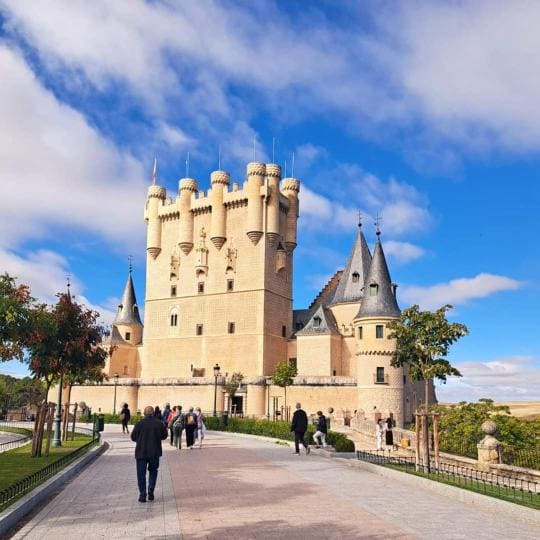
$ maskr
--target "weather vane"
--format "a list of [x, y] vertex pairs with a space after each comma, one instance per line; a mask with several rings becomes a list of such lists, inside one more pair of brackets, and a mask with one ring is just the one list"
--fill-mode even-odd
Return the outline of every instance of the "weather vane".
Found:
[[382, 218], [379, 213], [377, 213], [374, 224], [376, 228], [376, 235], [378, 236], [381, 234], [380, 227], [382, 223]]
[[132, 272], [132, 265], [133, 257], [132, 255], [128, 255], [128, 259], [129, 271], [130, 275]]

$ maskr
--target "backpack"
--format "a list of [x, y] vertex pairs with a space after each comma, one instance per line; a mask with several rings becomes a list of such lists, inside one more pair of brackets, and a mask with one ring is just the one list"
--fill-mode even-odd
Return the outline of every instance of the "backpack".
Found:
[[193, 416], [193, 414], [189, 414], [187, 418], [187, 425], [191, 425], [190, 426], [195, 424], [195, 420]]
[[172, 427], [175, 429], [183, 429], [184, 427], [184, 415], [181, 413], [176, 416], [173, 419]]
[[120, 415], [120, 420], [123, 421], [126, 419], [125, 414], [123, 411]]

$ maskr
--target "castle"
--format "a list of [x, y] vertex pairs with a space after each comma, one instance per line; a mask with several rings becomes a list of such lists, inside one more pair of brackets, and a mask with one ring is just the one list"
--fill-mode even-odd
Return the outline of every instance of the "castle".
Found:
[[[396, 342], [388, 337], [387, 323], [401, 316], [396, 299], [396, 285], [392, 284], [379, 233], [372, 255], [360, 226], [345, 267], [333, 276], [307, 309], [292, 310], [293, 257], [297, 242], [300, 182], [294, 178], [282, 178], [280, 165], [255, 162], [247, 164], [247, 179], [241, 187], [224, 171], [212, 172], [209, 192], [200, 191], [194, 178], [180, 179], [177, 198], [168, 197], [165, 189], [156, 184], [155, 169], [143, 216], [147, 224], [147, 255], [144, 335], [130, 271], [107, 344], [114, 346], [105, 368], [109, 380], [99, 385], [84, 385], [73, 388], [73, 401], [84, 401], [95, 410], [109, 411], [126, 401], [133, 410], [167, 401], [172, 404], [197, 405], [206, 411], [233, 410], [258, 417], [271, 416], [284, 405], [284, 390], [270, 383], [277, 362], [295, 363], [298, 373], [293, 385], [287, 388], [287, 405], [299, 401], [308, 412], [332, 407], [336, 410], [361, 411], [370, 416], [374, 410], [383, 415], [392, 413], [398, 425], [410, 421], [422, 395], [422, 383], [412, 381], [406, 369], [390, 366]], [[244, 378], [230, 404], [223, 385], [234, 372], [241, 372]], [[430, 400], [436, 398], [432, 386]]]

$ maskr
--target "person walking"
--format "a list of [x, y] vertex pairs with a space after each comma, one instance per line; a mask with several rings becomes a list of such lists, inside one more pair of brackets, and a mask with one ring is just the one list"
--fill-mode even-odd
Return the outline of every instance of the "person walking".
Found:
[[[159, 465], [159, 460], [162, 454], [162, 441], [167, 438], [167, 429], [163, 423], [155, 414], [154, 408], [151, 405], [144, 408], [144, 418], [137, 422], [131, 434], [131, 439], [136, 443], [135, 454], [137, 473], [137, 477], [139, 492], [139, 502], [145, 502], [148, 494], [148, 500], [153, 501]], [[146, 473], [148, 469], [148, 486], [146, 480]]]
[[176, 407], [176, 415], [172, 418], [173, 440], [173, 445], [177, 448], [181, 449], [182, 432], [184, 428], [184, 416], [182, 412], [182, 406], [178, 405]]
[[301, 408], [301, 404], [297, 402], [295, 412], [294, 412], [291, 424], [291, 432], [294, 432], [295, 438], [295, 454], [300, 456], [300, 450], [299, 448], [300, 442], [305, 449], [307, 455], [310, 453], [310, 448], [306, 443], [304, 439], [305, 434], [307, 430], [308, 420], [306, 412]]
[[385, 427], [385, 444], [393, 448], [394, 444], [393, 443], [393, 434], [392, 430], [393, 426], [393, 418], [390, 416], [386, 419], [384, 429]]
[[130, 411], [127, 403], [124, 403], [122, 409], [120, 413], [120, 421], [121, 419], [122, 429], [123, 433], [129, 434], [128, 424], [131, 417]]
[[192, 449], [194, 444], [194, 437], [195, 431], [197, 427], [197, 418], [193, 411], [194, 411], [193, 407], [190, 407], [189, 412], [185, 415], [184, 420], [184, 428], [186, 432], [186, 444], [188, 449]]
[[173, 446], [173, 440], [174, 436], [172, 424], [173, 417], [175, 416], [176, 412], [176, 406], [174, 406], [169, 412], [168, 416], [167, 416], [165, 424], [168, 429], [169, 429], [170, 433], [170, 445]]
[[199, 406], [196, 408], [197, 424], [197, 431], [199, 444], [199, 448], [203, 447], [202, 446], [203, 440], [204, 439], [206, 430], [205, 425], [205, 418]]
[[382, 450], [382, 442], [384, 430], [384, 427], [381, 419], [378, 419], [375, 428], [376, 442], [377, 446], [377, 450]]
[[162, 416], [162, 412], [159, 407], [159, 406], [156, 405], [155, 409], [154, 407], [154, 416], [161, 420]]
[[313, 439], [318, 448], [320, 444], [319, 438], [321, 442], [324, 449], [327, 447], [326, 439], [327, 429], [327, 423], [326, 418], [322, 412], [323, 411], [317, 411], [317, 416], [318, 416], [316, 424], [316, 431], [313, 436]]
[[167, 402], [162, 412], [162, 421], [166, 424], [169, 414], [171, 410], [170, 403]]

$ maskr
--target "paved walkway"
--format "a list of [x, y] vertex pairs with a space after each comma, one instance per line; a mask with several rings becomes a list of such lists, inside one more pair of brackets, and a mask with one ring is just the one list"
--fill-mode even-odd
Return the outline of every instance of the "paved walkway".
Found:
[[111, 449], [75, 478], [46, 506], [15, 534], [13, 538], [36, 539], [164, 538], [192, 540], [205, 539], [385, 539], [506, 539], [540, 538], [540, 530], [504, 516], [471, 507], [429, 491], [415, 490], [368, 472], [351, 468], [341, 463], [317, 456], [294, 456], [291, 448], [273, 443], [223, 434], [209, 434], [202, 449], [178, 451], [164, 444], [165, 454], [161, 462], [155, 502], [138, 504], [132, 443], [118, 432], [107, 432], [106, 437], [112, 444]]

